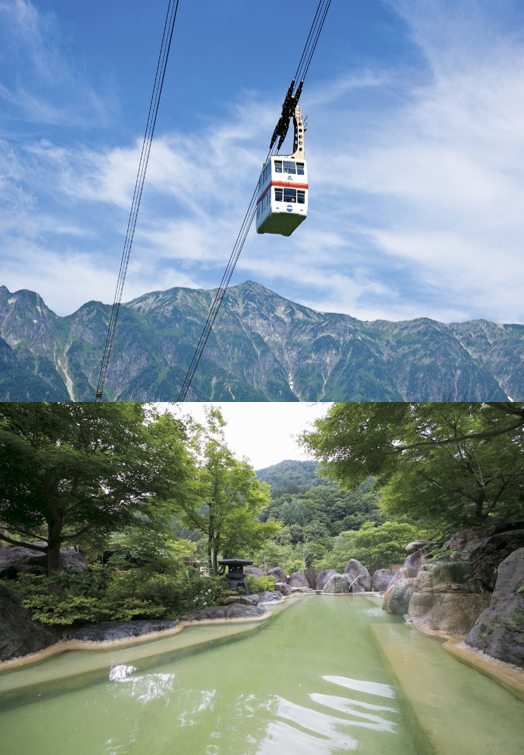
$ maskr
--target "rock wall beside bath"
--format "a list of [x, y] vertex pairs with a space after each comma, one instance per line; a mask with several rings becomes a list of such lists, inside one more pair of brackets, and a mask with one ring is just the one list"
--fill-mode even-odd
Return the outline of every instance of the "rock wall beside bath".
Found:
[[29, 611], [23, 608], [21, 596], [9, 587], [0, 584], [0, 661], [4, 661], [40, 651], [54, 644], [62, 638], [62, 631], [33, 622]]
[[491, 597], [490, 605], [480, 614], [466, 640], [467, 644], [498, 659], [524, 668], [524, 591], [520, 591], [524, 586], [524, 547], [513, 552], [500, 564], [495, 589]]

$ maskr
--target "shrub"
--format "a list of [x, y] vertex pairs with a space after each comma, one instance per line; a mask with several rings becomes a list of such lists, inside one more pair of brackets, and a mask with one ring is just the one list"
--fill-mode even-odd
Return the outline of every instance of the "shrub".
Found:
[[246, 575], [245, 579], [251, 594], [268, 591], [275, 592], [275, 579], [271, 576], [267, 576], [257, 577], [253, 575]]
[[191, 567], [184, 569], [177, 577], [158, 573], [151, 567], [120, 570], [110, 567], [94, 566], [88, 571], [78, 573], [72, 570], [62, 570], [52, 577], [24, 575], [16, 585], [24, 598], [23, 605], [32, 611], [32, 618], [46, 624], [66, 625], [98, 622], [107, 620], [126, 621], [134, 619], [175, 619], [184, 613], [210, 605], [221, 604], [231, 593], [227, 580], [222, 577], [205, 577]]

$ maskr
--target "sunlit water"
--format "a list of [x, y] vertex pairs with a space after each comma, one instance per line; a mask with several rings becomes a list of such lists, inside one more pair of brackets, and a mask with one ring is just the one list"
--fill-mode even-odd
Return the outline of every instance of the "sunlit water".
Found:
[[[158, 642], [116, 653], [68, 652], [32, 668], [13, 672], [0, 677], [0, 750], [3, 755], [136, 755], [336, 755], [349, 751], [374, 755], [431, 755], [438, 752], [426, 737], [409, 703], [383, 663], [379, 646], [369, 624], [396, 624], [402, 630], [416, 634], [363, 598], [316, 596], [303, 599], [277, 616], [250, 629], [197, 646], [168, 650], [169, 640], [161, 640], [163, 653], [148, 657]], [[483, 676], [482, 683], [492, 685], [502, 697], [501, 708], [517, 704], [510, 717], [524, 711], [524, 706]], [[179, 637], [202, 634], [219, 628], [187, 628]], [[460, 673], [481, 675], [450, 658]], [[483, 753], [475, 745], [475, 755]]]

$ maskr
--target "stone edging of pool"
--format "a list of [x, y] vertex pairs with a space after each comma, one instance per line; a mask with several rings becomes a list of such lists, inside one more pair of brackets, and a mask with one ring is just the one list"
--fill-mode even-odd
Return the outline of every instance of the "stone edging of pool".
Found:
[[[192, 621], [181, 621], [172, 629], [109, 641], [93, 641], [67, 640], [60, 641], [41, 651], [6, 661], [0, 662], [0, 674], [5, 671], [9, 671], [18, 667], [34, 664], [51, 656], [70, 650], [107, 650], [143, 644], [175, 635], [181, 632], [185, 628], [206, 625], [256, 623], [271, 618], [275, 612], [269, 609], [265, 615], [225, 619], [215, 619]], [[285, 601], [295, 602], [306, 595], [305, 592], [284, 597], [277, 602], [271, 601], [258, 604], [265, 607], [283, 609]]]
[[508, 663], [491, 658], [485, 654], [464, 645], [463, 638], [451, 638], [446, 641], [443, 646], [445, 650], [462, 662], [490, 677], [495, 681], [520, 700], [524, 702], [524, 671]]
[[[457, 659], [491, 678], [518, 699], [524, 702], [524, 671], [513, 665], [489, 656], [465, 645], [466, 636], [453, 636], [441, 631], [430, 629], [426, 627], [406, 622], [409, 627], [425, 635], [436, 637], [444, 641], [443, 648]], [[367, 593], [367, 597], [377, 604], [379, 600], [381, 605], [382, 599], [375, 595]]]

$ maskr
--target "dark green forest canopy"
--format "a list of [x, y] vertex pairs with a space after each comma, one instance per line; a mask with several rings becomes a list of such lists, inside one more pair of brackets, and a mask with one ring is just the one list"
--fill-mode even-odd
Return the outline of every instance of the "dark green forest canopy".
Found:
[[382, 507], [393, 516], [406, 516], [432, 525], [461, 527], [482, 526], [492, 522], [523, 518], [524, 511], [524, 407], [520, 404], [464, 402], [460, 403], [340, 403], [332, 405], [326, 417], [317, 421], [314, 430], [303, 434], [302, 442], [322, 464], [323, 473], [352, 490], [371, 475], [376, 478], [383, 493]]
[[373, 478], [367, 478], [353, 490], [345, 490], [337, 482], [325, 479], [317, 475], [319, 464], [315, 461], [292, 461], [288, 460], [257, 472], [258, 480], [270, 484], [271, 500], [269, 506], [262, 514], [263, 520], [283, 521], [286, 526], [293, 527], [293, 541], [302, 541], [304, 535], [312, 537], [334, 536], [345, 530], [356, 530], [367, 521], [383, 522], [385, 517], [379, 506], [380, 494], [373, 489]]

